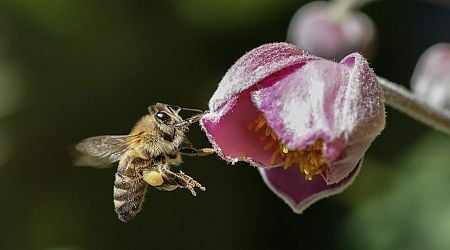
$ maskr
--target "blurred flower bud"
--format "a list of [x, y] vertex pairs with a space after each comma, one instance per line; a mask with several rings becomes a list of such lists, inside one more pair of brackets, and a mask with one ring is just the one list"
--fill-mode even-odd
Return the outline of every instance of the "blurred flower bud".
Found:
[[334, 2], [316, 1], [306, 5], [299, 9], [292, 19], [289, 27], [287, 40], [301, 48], [323, 58], [339, 60], [349, 53], [358, 52], [367, 57], [369, 56], [375, 39], [375, 26], [369, 17], [360, 12], [351, 10], [351, 6], [342, 7], [338, 6], [339, 1]]
[[415, 68], [411, 82], [412, 91], [413, 91], [415, 95], [422, 99], [434, 107], [450, 109], [450, 44], [440, 43], [442, 44], [436, 44], [425, 51], [420, 58]]

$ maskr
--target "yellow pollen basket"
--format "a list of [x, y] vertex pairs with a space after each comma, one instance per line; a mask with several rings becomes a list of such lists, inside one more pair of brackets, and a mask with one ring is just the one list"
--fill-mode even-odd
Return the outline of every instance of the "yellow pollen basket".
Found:
[[277, 136], [267, 122], [264, 115], [260, 114], [258, 118], [247, 127], [255, 132], [263, 131], [260, 140], [264, 145], [263, 147], [265, 151], [273, 150], [270, 163], [271, 165], [275, 165], [275, 164], [279, 158], [283, 163], [283, 168], [287, 169], [294, 164], [298, 164], [300, 171], [305, 174], [305, 180], [312, 180], [313, 176], [321, 174], [327, 168], [327, 164], [323, 158], [323, 141], [320, 139], [316, 140], [313, 145], [309, 145], [300, 150], [291, 150], [281, 143]]

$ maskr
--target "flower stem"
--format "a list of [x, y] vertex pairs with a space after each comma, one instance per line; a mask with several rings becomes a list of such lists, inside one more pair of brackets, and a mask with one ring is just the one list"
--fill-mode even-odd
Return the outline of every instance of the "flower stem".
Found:
[[450, 110], [435, 108], [421, 100], [420, 100], [404, 87], [400, 85], [378, 76], [377, 79], [384, 92], [385, 103], [400, 111], [423, 123], [443, 132], [450, 134]]

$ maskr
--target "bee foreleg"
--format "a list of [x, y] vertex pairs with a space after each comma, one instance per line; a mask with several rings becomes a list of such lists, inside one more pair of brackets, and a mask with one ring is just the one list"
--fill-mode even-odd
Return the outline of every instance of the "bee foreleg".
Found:
[[179, 150], [180, 153], [184, 155], [193, 156], [206, 156], [214, 153], [216, 151], [212, 148], [202, 148], [198, 149], [191, 147], [180, 147]]
[[193, 196], [196, 196], [195, 187], [199, 188], [200, 190], [204, 191], [207, 189], [204, 187], [198, 182], [191, 177], [185, 174], [181, 171], [179, 173], [175, 173], [166, 168], [162, 168], [162, 175], [164, 179], [165, 180], [164, 185], [176, 185], [181, 188], [184, 188], [189, 190]]
[[175, 124], [175, 127], [185, 127], [189, 126], [194, 123], [198, 122], [201, 118], [202, 117], [209, 111], [206, 111], [199, 114], [194, 115], [180, 122]]

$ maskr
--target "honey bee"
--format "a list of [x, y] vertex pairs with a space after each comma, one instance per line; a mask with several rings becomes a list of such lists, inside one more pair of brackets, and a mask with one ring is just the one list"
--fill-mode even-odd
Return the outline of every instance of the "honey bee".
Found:
[[[204, 156], [214, 153], [214, 148], [194, 148], [185, 135], [190, 125], [200, 120], [204, 112], [200, 110], [183, 108], [173, 105], [158, 103], [148, 107], [148, 114], [144, 115], [135, 125], [129, 135], [113, 135], [97, 136], [84, 139], [75, 146], [75, 165], [105, 168], [118, 161], [118, 166], [115, 176], [113, 196], [115, 211], [121, 221], [127, 222], [136, 216], [141, 209], [148, 184], [160, 190], [171, 191], [177, 188], [187, 189], [196, 197], [195, 187], [205, 192], [205, 187], [191, 177], [181, 172], [175, 173], [170, 170], [171, 166], [175, 166], [182, 163], [181, 155]], [[183, 110], [196, 113], [192, 116], [184, 120], [179, 114]]]

